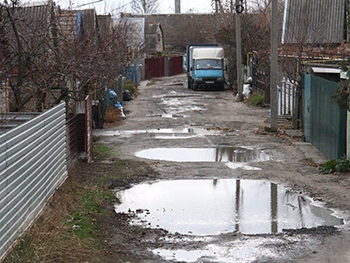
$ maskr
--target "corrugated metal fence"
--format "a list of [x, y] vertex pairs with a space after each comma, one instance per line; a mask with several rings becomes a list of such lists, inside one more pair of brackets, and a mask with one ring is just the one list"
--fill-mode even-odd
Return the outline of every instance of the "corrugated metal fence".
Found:
[[44, 206], [57, 187], [63, 183], [67, 176], [66, 153], [66, 133], [65, 104], [63, 103], [1, 135], [0, 136], [0, 261], [11, 245], [29, 226]]
[[347, 9], [346, 0], [291, 0], [285, 1], [286, 5], [282, 39], [283, 43], [289, 44], [294, 43], [304, 44], [309, 43], [313, 44], [320, 43], [341, 43], [344, 39], [344, 32], [346, 29], [346, 15]]
[[338, 83], [329, 81], [325, 79], [311, 75], [305, 74], [302, 75], [303, 97], [303, 105], [304, 127], [305, 139], [314, 145], [329, 159], [337, 159], [345, 155], [346, 143], [346, 110], [340, 110], [338, 106], [331, 101], [331, 97], [335, 92], [340, 83]]

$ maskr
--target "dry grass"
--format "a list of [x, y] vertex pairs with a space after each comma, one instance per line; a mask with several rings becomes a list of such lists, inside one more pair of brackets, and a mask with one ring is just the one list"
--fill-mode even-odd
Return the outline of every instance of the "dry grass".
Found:
[[121, 115], [119, 109], [117, 109], [112, 105], [113, 106], [108, 106], [106, 110], [105, 119], [105, 125], [115, 124], [120, 122], [120, 119]]
[[[101, 262], [97, 259], [102, 258], [98, 249], [98, 245], [92, 238], [81, 238], [77, 235], [77, 231], [72, 228], [69, 222], [72, 218], [74, 212], [80, 209], [81, 204], [79, 198], [81, 183], [78, 176], [70, 176], [64, 184], [54, 195], [46, 206], [41, 214], [33, 225], [19, 241], [16, 247], [7, 257], [3, 263], [17, 262], [15, 263], [44, 262], [66, 263], [73, 262]], [[73, 175], [76, 171], [71, 171], [69, 175]]]
[[156, 172], [143, 162], [116, 159], [112, 162], [104, 163], [102, 157], [91, 164], [77, 163], [69, 172], [68, 178], [60, 188], [56, 191], [32, 226], [18, 242], [12, 251], [2, 263], [74, 263], [125, 262], [119, 259], [118, 250], [110, 247], [105, 241], [115, 227], [115, 223], [113, 205], [117, 200], [109, 189], [119, 185], [124, 185], [131, 182], [138, 182], [151, 177]]

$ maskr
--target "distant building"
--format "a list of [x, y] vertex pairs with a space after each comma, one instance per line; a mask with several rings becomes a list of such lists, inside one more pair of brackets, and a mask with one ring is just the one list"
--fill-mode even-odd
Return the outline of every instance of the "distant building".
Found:
[[147, 22], [145, 26], [145, 41], [146, 39], [145, 49], [147, 53], [155, 53], [153, 52], [159, 53], [163, 53], [164, 49], [164, 42], [163, 31], [161, 26], [160, 23], [155, 23]]
[[184, 52], [188, 43], [204, 42], [207, 43], [215, 43], [215, 28], [217, 24], [217, 20], [218, 16], [214, 14], [190, 14], [192, 13], [184, 14], [140, 14], [122, 13], [121, 16], [126, 19], [145, 19], [145, 23], [156, 23], [161, 25], [164, 38], [164, 53], [175, 52]]

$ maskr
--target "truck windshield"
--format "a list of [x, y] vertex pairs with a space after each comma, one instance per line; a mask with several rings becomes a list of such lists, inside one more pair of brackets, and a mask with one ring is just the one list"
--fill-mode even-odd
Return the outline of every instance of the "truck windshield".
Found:
[[214, 59], [200, 59], [202, 60], [197, 60], [195, 63], [195, 69], [222, 69], [222, 60]]

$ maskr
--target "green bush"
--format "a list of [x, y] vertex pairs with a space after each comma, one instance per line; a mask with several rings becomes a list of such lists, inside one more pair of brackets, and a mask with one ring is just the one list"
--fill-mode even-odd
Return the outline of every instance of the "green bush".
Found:
[[341, 158], [336, 160], [334, 160], [334, 159], [327, 162], [327, 163], [320, 165], [319, 170], [321, 173], [325, 174], [338, 173], [349, 172], [350, 170], [350, 161], [348, 160], [344, 157]]
[[263, 95], [258, 92], [253, 92], [253, 93], [248, 99], [248, 105], [251, 106], [264, 106], [264, 103], [265, 99], [264, 95]]
[[93, 151], [96, 158], [110, 158], [111, 156], [111, 148], [107, 147], [109, 146], [99, 145], [95, 145]]
[[131, 97], [136, 97], [137, 95], [137, 83], [133, 82], [129, 80], [124, 84], [123, 90], [128, 90], [130, 93]]

